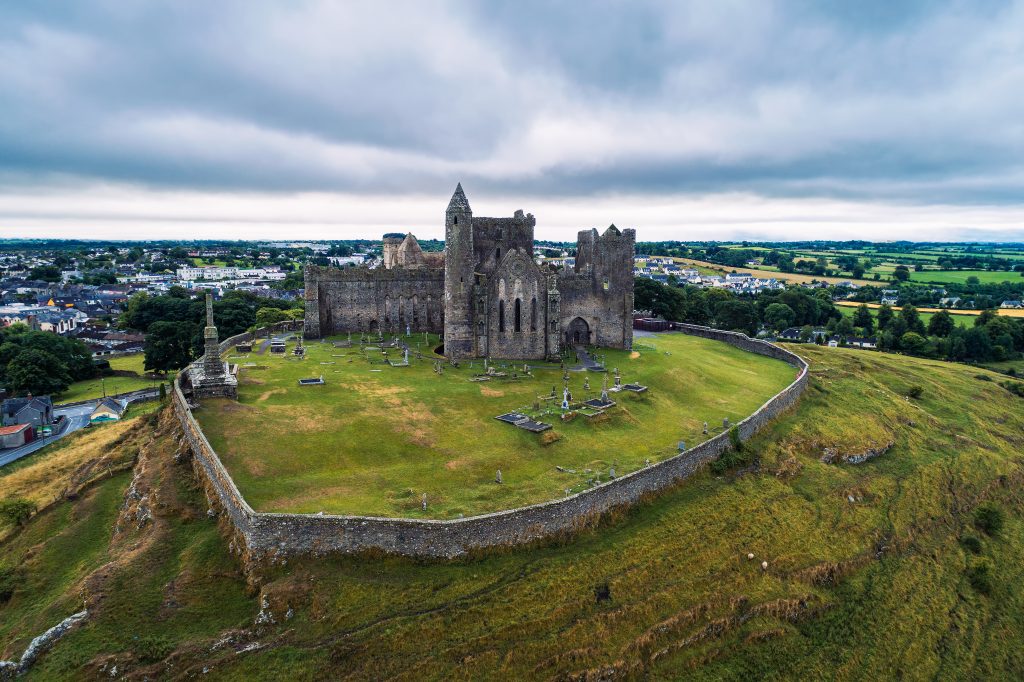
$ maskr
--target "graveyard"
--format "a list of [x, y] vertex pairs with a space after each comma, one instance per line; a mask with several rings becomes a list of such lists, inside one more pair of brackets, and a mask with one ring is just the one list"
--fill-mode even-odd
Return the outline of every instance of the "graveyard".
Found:
[[748, 415], [795, 378], [795, 369], [783, 362], [749, 353], [716, 341], [669, 333], [637, 338], [632, 351], [591, 350], [589, 367], [570, 350], [560, 362], [464, 361], [454, 366], [438, 354], [438, 336], [419, 334], [365, 338], [345, 335], [299, 344], [296, 337], [283, 338], [285, 349], [266, 340], [248, 349], [229, 349], [224, 358], [239, 367], [238, 400], [206, 398], [193, 413], [246, 500], [259, 511], [344, 514], [442, 519], [481, 514], [564, 497], [664, 459], [717, 434]]

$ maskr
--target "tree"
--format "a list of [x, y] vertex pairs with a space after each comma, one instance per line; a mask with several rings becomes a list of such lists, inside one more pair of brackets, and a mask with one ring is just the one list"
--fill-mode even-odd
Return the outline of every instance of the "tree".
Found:
[[720, 303], [715, 310], [716, 326], [722, 329], [744, 332], [750, 336], [756, 333], [758, 323], [756, 309], [752, 303], [736, 299], [730, 299]]
[[40, 280], [50, 282], [59, 282], [61, 279], [61, 272], [59, 267], [53, 266], [38, 266], [31, 269], [29, 273], [29, 278], [35, 280]]
[[907, 330], [915, 333], [921, 335], [925, 334], [925, 328], [917, 310], [913, 305], [907, 304], [902, 307], [900, 314], [900, 318], [906, 323]]
[[891, 307], [887, 304], [882, 304], [878, 310], [877, 318], [878, 328], [881, 330], [887, 328], [894, 317], [894, 313]]
[[927, 331], [929, 335], [945, 338], [949, 336], [955, 325], [952, 317], [947, 310], [942, 310], [933, 315], [928, 324]]
[[867, 337], [874, 331], [874, 319], [869, 308], [866, 304], [861, 304], [854, 313], [852, 322], [855, 327], [862, 328]]
[[900, 338], [900, 347], [905, 351], [909, 353], [918, 355], [923, 353], [927, 349], [928, 343], [926, 339], [919, 334], [911, 331], [904, 334]]
[[852, 320], [846, 317], [842, 317], [835, 325], [834, 330], [836, 334], [840, 336], [843, 341], [854, 335], [855, 329]]
[[895, 269], [893, 275], [894, 279], [898, 281], [905, 281], [909, 280], [910, 276], [910, 272], [906, 265], [898, 265]]
[[971, 285], [976, 285], [980, 284], [980, 280], [977, 276], [971, 275], [966, 278], [966, 284]]
[[772, 303], [765, 309], [764, 318], [765, 325], [772, 330], [779, 331], [783, 330], [793, 325], [795, 320], [795, 313], [792, 308], [784, 303]]
[[269, 308], [265, 307], [257, 310], [255, 318], [255, 325], [259, 328], [267, 327], [273, 324], [287, 320], [289, 318], [285, 311], [274, 308]]
[[59, 358], [44, 350], [37, 348], [27, 348], [22, 350], [7, 364], [6, 373], [8, 387], [15, 393], [27, 393], [40, 394], [59, 393], [67, 389], [72, 382], [66, 367]]
[[865, 270], [863, 266], [859, 264], [855, 264], [851, 269], [851, 273], [855, 279], [859, 279], [863, 277], [865, 273]]
[[199, 329], [198, 324], [187, 322], [161, 322], [152, 323], [145, 338], [144, 349], [144, 368], [148, 371], [166, 372], [183, 368], [192, 360], [194, 337], [198, 335]]

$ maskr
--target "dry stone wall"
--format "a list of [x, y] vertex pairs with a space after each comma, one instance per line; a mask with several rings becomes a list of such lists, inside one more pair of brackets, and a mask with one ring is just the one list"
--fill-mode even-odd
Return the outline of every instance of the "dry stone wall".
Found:
[[[490, 548], [521, 545], [577, 532], [610, 510], [626, 507], [684, 480], [731, 447], [727, 433], [720, 434], [683, 453], [569, 497], [520, 508], [455, 520], [430, 520], [330, 515], [289, 514], [256, 512], [245, 501], [191, 413], [178, 381], [174, 382], [173, 405], [194, 458], [194, 468], [204, 480], [211, 499], [215, 498], [251, 554], [258, 556], [319, 555], [330, 553], [383, 552], [413, 557], [452, 558]], [[772, 344], [740, 334], [691, 325], [678, 324], [674, 327], [684, 333], [725, 342], [747, 351], [785, 361], [798, 369], [796, 380], [736, 426], [742, 440], [746, 440], [796, 403], [807, 385], [808, 365], [799, 356]], [[222, 350], [253, 337], [245, 334], [220, 342]]]

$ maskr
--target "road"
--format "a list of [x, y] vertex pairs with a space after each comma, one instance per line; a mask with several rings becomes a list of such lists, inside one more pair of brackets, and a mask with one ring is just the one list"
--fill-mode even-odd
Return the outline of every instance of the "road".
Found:
[[86, 403], [65, 407], [55, 406], [54, 411], [55, 418], [62, 415], [66, 417], [60, 431], [48, 437], [38, 439], [18, 448], [0, 451], [0, 467], [33, 453], [49, 444], [82, 428], [89, 424], [89, 419], [97, 401], [91, 401]]

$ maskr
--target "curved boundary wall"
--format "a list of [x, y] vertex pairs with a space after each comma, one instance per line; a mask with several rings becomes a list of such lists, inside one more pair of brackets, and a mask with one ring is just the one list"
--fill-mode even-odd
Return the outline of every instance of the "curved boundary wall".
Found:
[[[191, 413], [180, 384], [181, 372], [175, 382], [171, 399], [194, 457], [192, 464], [205, 483], [211, 500], [215, 497], [250, 553], [256, 556], [317, 555], [336, 553], [380, 552], [420, 558], [452, 558], [491, 548], [530, 544], [547, 538], [564, 537], [590, 525], [605, 512], [632, 505], [644, 498], [681, 482], [731, 447], [727, 431], [684, 452], [566, 498], [509, 510], [453, 520], [438, 520], [256, 512], [246, 502]], [[799, 369], [796, 379], [747, 418], [735, 425], [742, 441], [749, 438], [797, 402], [807, 383], [808, 365], [802, 358], [773, 344], [738, 333], [678, 323], [673, 327], [683, 333], [724, 342], [747, 351], [782, 360]], [[225, 339], [220, 345], [222, 352], [237, 343], [253, 339], [253, 332]]]

